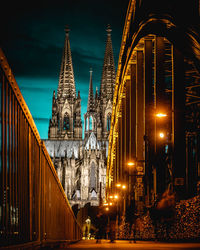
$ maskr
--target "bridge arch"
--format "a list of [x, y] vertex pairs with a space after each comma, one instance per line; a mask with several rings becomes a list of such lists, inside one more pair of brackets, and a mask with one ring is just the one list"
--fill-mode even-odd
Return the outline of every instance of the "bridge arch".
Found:
[[[190, 162], [191, 155], [186, 152], [189, 146], [188, 141], [191, 131], [195, 134], [193, 140], [199, 141], [199, 135], [197, 131], [198, 123], [192, 128], [190, 115], [199, 104], [199, 100], [200, 50], [200, 33], [197, 27], [197, 22], [199, 18], [199, 14], [192, 4], [198, 1], [192, 1], [191, 5], [184, 5], [183, 12], [188, 13], [195, 12], [191, 21], [184, 20], [185, 16], [181, 13], [182, 9], [177, 10], [178, 14], [173, 11], [177, 4], [169, 4], [166, 0], [162, 5], [157, 1], [138, 1], [130, 0], [128, 9], [122, 39], [116, 80], [111, 123], [107, 169], [107, 198], [114, 189], [117, 182], [128, 182], [130, 188], [134, 181], [135, 188], [134, 195], [137, 202], [137, 211], [142, 212], [145, 202], [149, 204], [170, 185], [179, 193], [186, 193], [189, 197], [194, 192], [196, 183], [193, 187], [189, 187], [189, 177], [188, 171], [196, 171], [200, 163], [196, 162], [193, 170]], [[167, 112], [167, 119], [160, 121], [155, 117], [156, 112], [161, 110]], [[166, 131], [166, 139], [161, 142], [156, 135], [161, 129]], [[127, 165], [131, 160], [135, 168], [131, 169]], [[199, 112], [195, 112], [195, 116], [199, 122]], [[168, 178], [162, 169], [167, 169]], [[196, 93], [196, 98], [192, 99], [192, 94]], [[167, 178], [171, 180], [166, 184]]]

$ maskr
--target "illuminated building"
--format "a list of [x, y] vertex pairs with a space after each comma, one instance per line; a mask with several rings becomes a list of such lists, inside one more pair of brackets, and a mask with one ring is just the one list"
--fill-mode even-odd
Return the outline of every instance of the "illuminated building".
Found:
[[45, 140], [45, 144], [50, 155], [53, 161], [59, 177], [69, 201], [71, 205], [77, 204], [81, 207], [90, 202], [93, 207], [99, 205], [100, 195], [103, 200], [105, 195], [106, 173], [106, 167], [108, 148], [108, 142], [112, 109], [112, 104], [115, 80], [115, 71], [111, 35], [111, 29], [109, 25], [107, 28], [107, 37], [102, 76], [100, 87], [100, 91], [96, 90], [95, 96], [93, 92], [92, 70], [90, 70], [89, 90], [87, 111], [84, 115], [84, 139], [82, 139], [82, 132], [83, 128], [81, 118], [81, 100], [80, 91], [76, 97], [76, 92], [71, 52], [69, 38], [69, 29], [66, 29], [66, 37], [62, 60], [57, 95], [53, 92], [52, 111], [52, 117], [49, 124], [49, 129], [48, 140]]

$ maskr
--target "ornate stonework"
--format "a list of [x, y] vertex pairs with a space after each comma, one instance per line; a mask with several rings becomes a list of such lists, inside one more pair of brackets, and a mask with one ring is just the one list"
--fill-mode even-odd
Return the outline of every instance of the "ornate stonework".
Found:
[[96, 90], [95, 97], [93, 92], [92, 75], [92, 70], [90, 70], [90, 74], [89, 89], [87, 111], [84, 115], [84, 139], [82, 139], [81, 104], [80, 91], [76, 97], [76, 92], [71, 52], [69, 38], [69, 29], [67, 28], [62, 60], [58, 87], [57, 92], [57, 97], [54, 90], [52, 105], [52, 117], [49, 123], [49, 127], [48, 140], [44, 140], [47, 149], [53, 161], [59, 177], [69, 201], [71, 205], [78, 204], [80, 208], [90, 201], [91, 206], [95, 206], [99, 205], [100, 197], [103, 199], [105, 195], [106, 173], [106, 167], [108, 151], [108, 141], [112, 109], [113, 94], [115, 81], [115, 72], [111, 36], [111, 29], [108, 25], [107, 32], [107, 38], [101, 83], [100, 88], [100, 93]]

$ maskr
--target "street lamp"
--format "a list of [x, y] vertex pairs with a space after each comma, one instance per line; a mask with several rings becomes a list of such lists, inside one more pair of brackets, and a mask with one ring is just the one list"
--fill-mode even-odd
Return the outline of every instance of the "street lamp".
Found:
[[[135, 197], [136, 179], [137, 173], [137, 160], [133, 161], [129, 161], [127, 164], [129, 168], [129, 175], [130, 179], [129, 190], [129, 205], [127, 209], [128, 221], [129, 219], [130, 224], [129, 237], [131, 236], [132, 226], [134, 223], [134, 229], [133, 233], [134, 237], [134, 243], [135, 241], [135, 218], [136, 214]], [[131, 237], [130, 240], [131, 242]], [[136, 178], [133, 178], [134, 177]]]
[[135, 165], [137, 164], [133, 161], [131, 161], [126, 164], [130, 167], [136, 166]]
[[114, 199], [118, 199], [119, 198], [117, 194], [115, 196], [114, 194]]
[[117, 183], [116, 186], [117, 187], [121, 187], [121, 183]]
[[167, 114], [165, 113], [159, 112], [160, 113], [156, 113], [155, 116], [158, 118], [162, 118], [167, 116]]
[[126, 190], [124, 189], [126, 189], [126, 185], [122, 185], [122, 189]]
[[125, 184], [117, 183], [116, 186], [118, 189], [126, 189], [126, 185]]
[[159, 136], [161, 139], [165, 138], [165, 134], [163, 132], [159, 132]]
[[153, 180], [154, 185], [153, 190], [154, 188], [154, 198], [156, 201], [157, 193], [163, 192], [166, 187], [165, 186], [163, 180], [162, 181], [164, 171], [165, 163], [165, 154], [167, 149], [166, 144], [169, 144], [169, 132], [170, 131], [166, 132], [166, 127], [169, 120], [168, 113], [161, 111], [154, 113], [155, 123], [154, 131], [155, 135], [154, 144], [154, 170], [153, 168], [154, 182]]

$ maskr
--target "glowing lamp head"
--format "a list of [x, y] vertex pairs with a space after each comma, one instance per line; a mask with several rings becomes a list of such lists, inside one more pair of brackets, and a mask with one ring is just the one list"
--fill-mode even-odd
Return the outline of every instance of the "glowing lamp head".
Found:
[[116, 187], [121, 187], [121, 185], [122, 184], [118, 183], [117, 182]]
[[159, 112], [161, 113], [157, 113], [156, 116], [156, 117], [161, 118], [166, 117], [168, 115], [164, 113]]
[[166, 135], [162, 132], [161, 133], [160, 131], [159, 136], [162, 140], [165, 136]]
[[128, 165], [130, 167], [135, 166], [135, 162], [128, 162], [127, 166]]
[[122, 189], [126, 189], [126, 185], [122, 185]]
[[114, 198], [117, 199], [118, 199], [118, 195], [114, 195]]
[[108, 197], [111, 199], [113, 199], [113, 196], [111, 195]]

